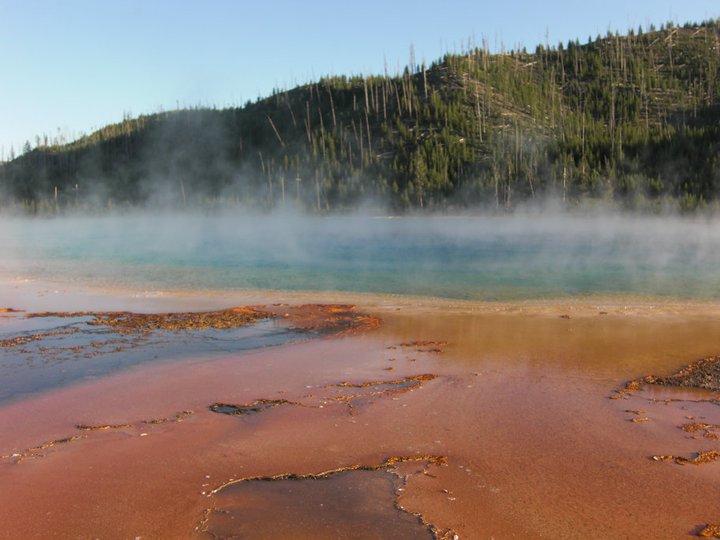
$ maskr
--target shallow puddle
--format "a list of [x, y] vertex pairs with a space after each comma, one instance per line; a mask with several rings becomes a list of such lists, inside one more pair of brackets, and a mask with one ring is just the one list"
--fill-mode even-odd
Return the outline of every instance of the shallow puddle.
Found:
[[402, 484], [401, 479], [387, 471], [346, 471], [319, 478], [246, 481], [229, 486], [214, 496], [216, 506], [206, 514], [202, 537], [223, 538], [271, 539], [282, 538], [287, 540], [312, 538], [316, 540], [327, 539], [433, 539], [433, 534], [418, 517], [395, 507], [396, 491]]

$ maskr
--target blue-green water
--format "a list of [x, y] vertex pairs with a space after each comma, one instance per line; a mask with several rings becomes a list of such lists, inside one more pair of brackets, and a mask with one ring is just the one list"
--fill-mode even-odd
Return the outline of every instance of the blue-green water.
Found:
[[321, 290], [408, 294], [483, 300], [510, 300], [596, 294], [623, 294], [715, 299], [720, 297], [720, 228], [716, 222], [675, 218], [635, 218], [612, 216], [567, 216], [391, 218], [347, 217], [255, 216], [227, 215], [215, 216], [127, 216], [121, 217], [0, 220], [0, 247], [4, 256], [0, 264], [0, 275], [160, 289], [244, 289]]

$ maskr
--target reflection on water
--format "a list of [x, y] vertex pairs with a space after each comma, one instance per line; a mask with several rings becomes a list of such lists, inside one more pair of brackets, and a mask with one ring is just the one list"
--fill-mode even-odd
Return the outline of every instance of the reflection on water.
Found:
[[516, 315], [485, 313], [437, 313], [432, 310], [418, 313], [388, 313], [383, 316], [384, 324], [379, 331], [388, 339], [411, 339], [419, 335], [429, 339], [444, 339], [450, 342], [442, 356], [443, 362], [475, 370], [500, 368], [538, 370], [562, 370], [565, 377], [576, 374], [586, 378], [601, 377], [610, 381], [620, 377], [626, 379], [648, 375], [668, 375], [689, 362], [717, 354], [720, 332], [716, 317], [684, 315], [626, 315], [613, 309], [607, 313], [598, 309], [566, 318], [556, 312]]
[[307, 338], [308, 334], [280, 327], [270, 320], [261, 320], [247, 326], [228, 329], [210, 329], [180, 332], [163, 330], [151, 332], [129, 332], [108, 326], [93, 324], [93, 315], [65, 317], [39, 317], [27, 319], [20, 315], [10, 318], [10, 324], [0, 325], [0, 403], [16, 399], [22, 396], [79, 381], [100, 377], [119, 370], [143, 363], [245, 351]]
[[298, 217], [184, 216], [131, 216], [102, 218], [66, 218], [51, 220], [12, 220], [1, 223], [0, 248], [5, 256], [0, 263], [0, 274], [75, 280], [99, 285], [118, 284], [160, 288], [329, 290], [427, 295], [456, 298], [502, 300], [596, 293], [622, 293], [717, 298], [720, 294], [720, 230], [714, 223], [674, 219], [512, 217], [508, 218], [423, 218], [377, 219], [354, 217], [302, 218]]

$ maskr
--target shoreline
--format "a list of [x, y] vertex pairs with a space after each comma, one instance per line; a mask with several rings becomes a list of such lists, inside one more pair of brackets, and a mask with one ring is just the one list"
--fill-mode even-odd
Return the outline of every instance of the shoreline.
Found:
[[605, 311], [609, 314], [651, 314], [656, 313], [720, 315], [720, 300], [621, 294], [578, 295], [541, 298], [527, 298], [508, 301], [469, 300], [465, 299], [414, 295], [340, 291], [265, 289], [158, 289], [148, 290], [141, 287], [97, 287], [90, 284], [71, 283], [65, 280], [45, 280], [0, 276], [0, 296], [6, 304], [0, 307], [18, 309], [20, 297], [26, 307], [24, 311], [64, 311], [81, 310], [116, 311], [135, 310], [139, 312], [224, 309], [229, 307], [281, 303], [301, 304], [306, 303], [330, 303], [353, 304], [369, 309], [417, 308], [422, 309], [449, 309], [472, 312], [505, 313], [542, 313], [567, 312], [584, 315]]

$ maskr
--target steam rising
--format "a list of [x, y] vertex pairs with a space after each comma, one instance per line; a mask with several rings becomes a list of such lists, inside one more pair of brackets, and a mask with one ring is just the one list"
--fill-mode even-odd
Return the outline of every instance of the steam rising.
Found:
[[528, 212], [504, 217], [412, 217], [396, 218], [360, 216], [311, 217], [289, 213], [266, 215], [135, 215], [50, 219], [5, 219], [0, 222], [0, 248], [5, 256], [0, 264], [0, 275], [146, 288], [334, 290], [410, 294], [490, 300], [501, 300], [572, 295], [624, 293], [681, 297], [720, 297], [720, 226], [716, 221], [673, 217], [635, 217], [601, 214], [586, 216]]

